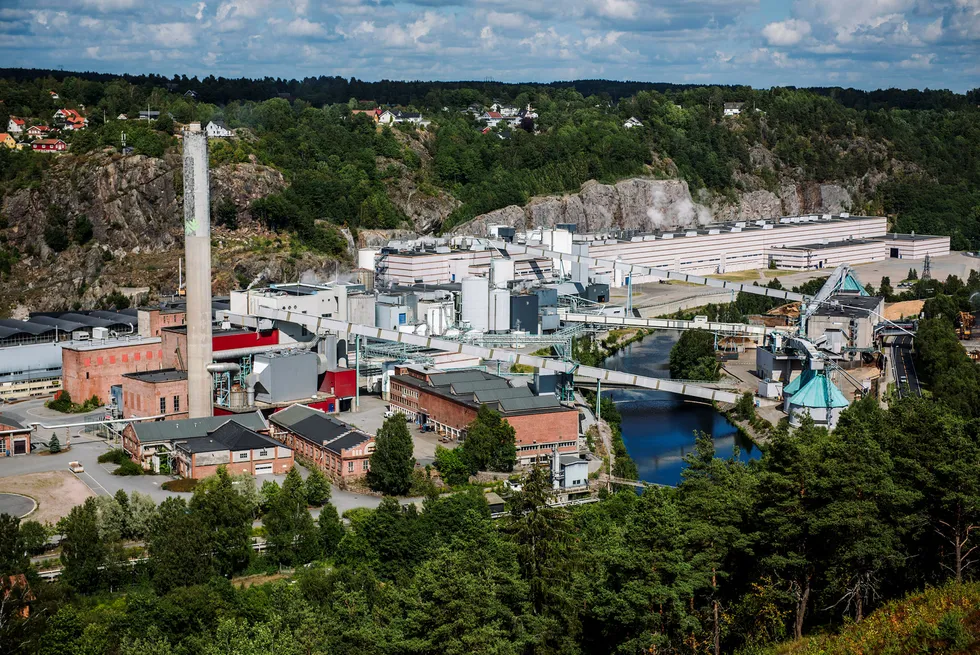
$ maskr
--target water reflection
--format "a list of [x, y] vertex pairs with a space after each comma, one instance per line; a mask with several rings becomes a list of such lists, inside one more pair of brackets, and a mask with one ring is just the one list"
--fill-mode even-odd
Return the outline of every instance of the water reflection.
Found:
[[[674, 485], [680, 483], [684, 456], [693, 451], [695, 444], [695, 432], [702, 431], [713, 435], [717, 456], [731, 457], [737, 448], [741, 460], [757, 459], [761, 453], [752, 443], [740, 437], [735, 427], [710, 406], [680, 401], [675, 396], [661, 392], [631, 389], [609, 391], [623, 417], [622, 430], [626, 448], [638, 466], [640, 479], [649, 482]], [[658, 333], [606, 360], [606, 368], [656, 377], [669, 377], [669, 351], [677, 337], [668, 333]]]

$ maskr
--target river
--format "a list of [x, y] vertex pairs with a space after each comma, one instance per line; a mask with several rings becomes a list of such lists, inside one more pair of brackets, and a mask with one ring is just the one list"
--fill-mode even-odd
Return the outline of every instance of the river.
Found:
[[[655, 391], [632, 389], [621, 389], [602, 392], [615, 400], [622, 417], [622, 430], [625, 446], [638, 467], [640, 480], [653, 483], [675, 485], [680, 482], [684, 456], [693, 451], [695, 444], [695, 431], [702, 431], [713, 435], [717, 457], [731, 457], [737, 445], [741, 460], [757, 459], [762, 455], [756, 446], [739, 435], [737, 429], [724, 416], [708, 405], [681, 401], [674, 395]], [[669, 377], [669, 352], [679, 336], [666, 332], [658, 332], [630, 345], [605, 361], [604, 368], [655, 377]]]

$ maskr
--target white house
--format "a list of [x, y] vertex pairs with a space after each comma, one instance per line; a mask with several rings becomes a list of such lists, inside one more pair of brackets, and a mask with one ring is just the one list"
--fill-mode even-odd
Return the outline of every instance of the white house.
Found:
[[745, 103], [743, 102], [734, 102], [732, 103], [724, 103], [724, 116], [736, 116], [740, 114]]
[[23, 132], [26, 124], [24, 119], [14, 116], [10, 116], [8, 123], [7, 132], [11, 134], [15, 134]]
[[628, 120], [624, 122], [623, 127], [629, 129], [636, 127], [641, 127], [643, 126], [642, 122], [635, 117], [631, 116]]
[[234, 136], [233, 132], [229, 129], [221, 121], [210, 121], [205, 128], [206, 135], [210, 138], [224, 138]]
[[417, 124], [422, 123], [422, 117], [420, 113], [384, 110], [378, 118], [380, 124], [390, 125], [396, 123], [412, 123]]
[[496, 111], [486, 111], [478, 119], [489, 127], [494, 127], [504, 120], [502, 114]]

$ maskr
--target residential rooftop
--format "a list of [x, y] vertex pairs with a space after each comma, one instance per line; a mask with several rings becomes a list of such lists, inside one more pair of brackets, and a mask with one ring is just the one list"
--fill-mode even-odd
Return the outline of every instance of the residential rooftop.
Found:
[[233, 451], [239, 451], [255, 449], [274, 448], [281, 444], [242, 425], [234, 419], [223, 417], [226, 421], [203, 437], [193, 438], [175, 444], [176, 448], [189, 453], [198, 453], [228, 450]]

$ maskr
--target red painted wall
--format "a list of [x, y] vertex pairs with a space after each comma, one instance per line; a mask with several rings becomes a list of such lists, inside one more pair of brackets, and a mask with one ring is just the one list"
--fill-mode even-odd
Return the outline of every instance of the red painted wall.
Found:
[[340, 368], [326, 371], [320, 386], [320, 391], [326, 393], [331, 394], [337, 398], [350, 398], [355, 396], [356, 390], [356, 373], [354, 369]]
[[229, 335], [216, 335], [212, 337], [212, 351], [220, 351], [260, 346], [273, 345], [279, 345], [279, 334], [278, 330], [272, 330], [266, 333], [233, 334]]

